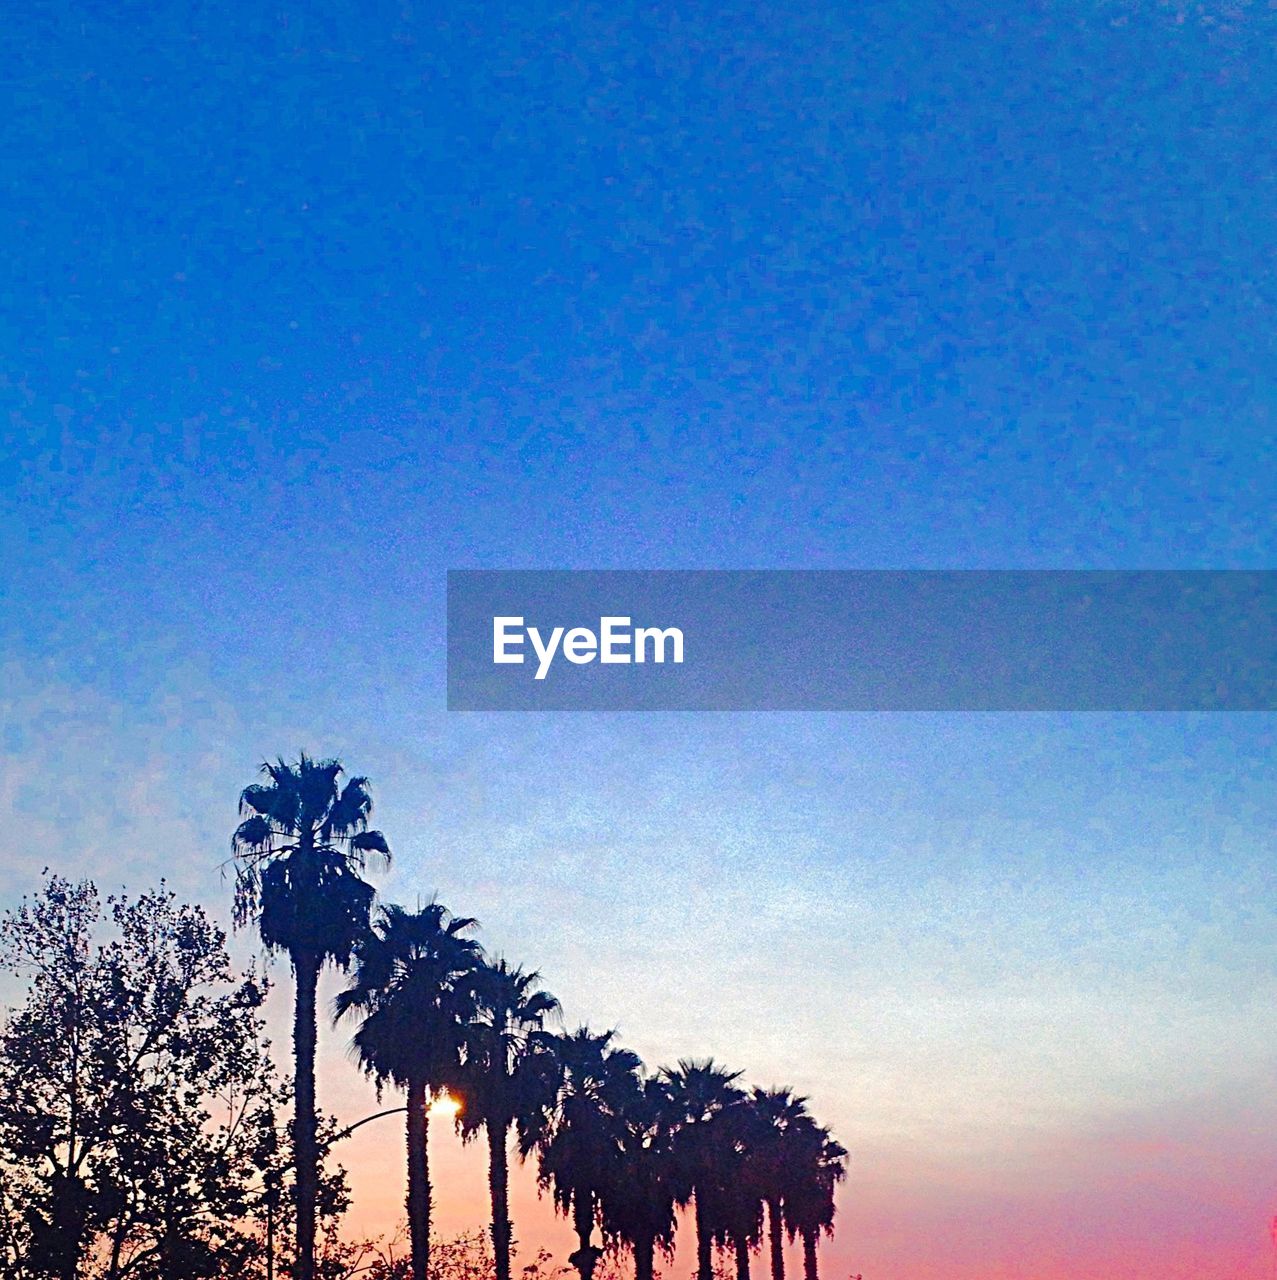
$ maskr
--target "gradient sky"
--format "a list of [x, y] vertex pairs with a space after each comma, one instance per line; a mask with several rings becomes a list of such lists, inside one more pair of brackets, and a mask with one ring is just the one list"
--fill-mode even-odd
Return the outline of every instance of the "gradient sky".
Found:
[[[651, 1063], [713, 1052], [763, 1083], [794, 1083], [853, 1153], [828, 1280], [1268, 1277], [1277, 1198], [1273, 716], [448, 715], [443, 709], [443, 574], [448, 567], [1275, 567], [1276, 13], [1263, 3], [1114, 3], [1095, 4], [611, 5], [309, 6], [21, 5], [0, 34], [7, 121], [0, 147], [4, 433], [0, 621], [0, 901], [32, 888], [43, 865], [140, 887], [160, 876], [229, 915], [220, 874], [238, 792], [263, 756], [307, 746], [370, 774], [397, 860], [382, 889], [480, 916], [489, 948], [539, 966], [573, 1018], [612, 1027]], [[386, 1230], [400, 1213], [402, 1164], [389, 1132], [367, 1128], [348, 1147], [360, 1225]], [[482, 1156], [439, 1136], [444, 1228], [482, 1223]], [[325, 1036], [320, 1097], [351, 1120], [372, 1108], [337, 1033]], [[523, 1173], [515, 1191], [520, 1238], [564, 1243]]]

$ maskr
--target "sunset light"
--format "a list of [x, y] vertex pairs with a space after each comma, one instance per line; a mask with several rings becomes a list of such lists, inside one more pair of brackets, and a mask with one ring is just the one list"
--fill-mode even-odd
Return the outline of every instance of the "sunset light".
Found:
[[0, 187], [0, 568], [0, 1280], [1277, 1280], [1277, 0], [1021, 0], [659, 4], [632, 0], [216, 4], [19, 0], [5, 9]]

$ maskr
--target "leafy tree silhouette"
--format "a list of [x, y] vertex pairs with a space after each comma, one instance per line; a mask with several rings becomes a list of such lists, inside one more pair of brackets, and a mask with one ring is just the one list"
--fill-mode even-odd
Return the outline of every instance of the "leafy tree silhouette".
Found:
[[197, 907], [182, 905], [166, 890], [101, 900], [90, 881], [74, 884], [55, 876], [0, 923], [0, 966], [30, 977], [29, 992], [0, 1027], [0, 1175], [5, 1219], [0, 1268], [7, 1277], [54, 1276], [69, 1280], [87, 1271], [103, 1280], [213, 1277], [230, 1273], [251, 1243], [243, 1225], [258, 1207], [261, 1168], [256, 1130], [261, 1117], [273, 1115], [282, 1091], [266, 1053], [259, 1012], [266, 988], [250, 974], [235, 978], [227, 956], [224, 935]]
[[458, 1086], [465, 1033], [474, 1016], [474, 974], [482, 956], [478, 943], [464, 936], [475, 927], [475, 920], [454, 917], [437, 901], [413, 913], [393, 904], [383, 908], [370, 933], [357, 945], [355, 970], [350, 984], [334, 1002], [337, 1018], [356, 1010], [364, 1017], [351, 1042], [359, 1061], [380, 1089], [388, 1080], [406, 1092], [408, 1205], [412, 1280], [426, 1280], [429, 1262], [429, 1236], [432, 1192], [428, 1160], [429, 1099], [437, 1090]]
[[389, 849], [383, 834], [367, 827], [372, 805], [367, 778], [355, 777], [338, 789], [343, 768], [337, 760], [314, 760], [300, 752], [298, 762], [263, 763], [262, 772], [269, 781], [244, 788], [239, 802], [242, 820], [231, 839], [236, 866], [234, 913], [237, 926], [255, 920], [266, 948], [288, 953], [296, 983], [293, 1032], [295, 1092], [293, 1134], [295, 1167], [296, 1257], [294, 1280], [315, 1280], [315, 1223], [319, 1173], [315, 1094], [316, 994], [320, 970], [328, 961], [345, 970], [357, 943], [367, 932], [375, 891], [360, 877], [370, 856], [389, 860]]
[[463, 1103], [456, 1125], [465, 1142], [484, 1132], [488, 1140], [492, 1238], [496, 1280], [510, 1280], [512, 1234], [508, 1202], [508, 1151], [510, 1130], [516, 1125], [533, 1130], [552, 1099], [555, 1077], [554, 1036], [545, 1030], [545, 1019], [560, 1012], [557, 999], [539, 988], [540, 974], [512, 967], [504, 959], [480, 967], [473, 977], [474, 1015], [464, 1031], [464, 1062], [458, 1084]]

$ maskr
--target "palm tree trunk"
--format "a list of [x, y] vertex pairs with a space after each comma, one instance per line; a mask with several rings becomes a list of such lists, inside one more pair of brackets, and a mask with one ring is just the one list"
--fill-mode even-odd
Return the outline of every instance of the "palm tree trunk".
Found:
[[808, 1228], [802, 1232], [804, 1264], [804, 1280], [819, 1280], [818, 1273], [817, 1250], [817, 1232]]
[[750, 1252], [748, 1240], [743, 1236], [737, 1236], [734, 1244], [735, 1252], [736, 1274], [737, 1280], [750, 1280]]
[[592, 1280], [593, 1275], [600, 1251], [594, 1248], [591, 1242], [594, 1223], [594, 1199], [591, 1193], [575, 1197], [573, 1207], [574, 1228], [578, 1238], [578, 1248], [567, 1260], [576, 1268], [582, 1280]]
[[511, 1227], [508, 1202], [508, 1154], [507, 1147], [508, 1125], [493, 1123], [488, 1126], [489, 1156], [489, 1176], [492, 1216], [491, 1228], [493, 1244], [496, 1280], [510, 1280]]
[[316, 1207], [318, 1188], [318, 1159], [315, 1096], [316, 998], [320, 958], [302, 951], [292, 956], [296, 977], [296, 992], [293, 1034], [295, 1062], [295, 1107], [293, 1124], [296, 1194], [296, 1263], [294, 1280], [314, 1280]]
[[783, 1230], [779, 1199], [770, 1199], [768, 1203], [768, 1223], [772, 1280], [784, 1280], [785, 1269], [783, 1243]]
[[428, 1275], [431, 1196], [428, 1155], [428, 1127], [429, 1119], [426, 1084], [421, 1081], [411, 1081], [407, 1091], [407, 1149], [408, 1155], [407, 1178], [407, 1209], [410, 1231], [412, 1280], [427, 1280]]
[[695, 1196], [695, 1218], [697, 1237], [697, 1280], [713, 1280], [712, 1234], [703, 1205], [703, 1198], [699, 1190]]
[[635, 1241], [633, 1248], [635, 1275], [635, 1280], [654, 1280], [654, 1258], [655, 1242], [649, 1238], [643, 1238]]

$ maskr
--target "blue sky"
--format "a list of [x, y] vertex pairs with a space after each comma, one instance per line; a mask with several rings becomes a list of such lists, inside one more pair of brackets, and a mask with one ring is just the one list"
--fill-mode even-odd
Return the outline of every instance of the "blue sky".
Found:
[[[886, 1258], [903, 1256], [891, 1214], [933, 1214], [938, 1235], [995, 1201], [1033, 1141], [1077, 1141], [1077, 1188], [1096, 1168], [1081, 1133], [1172, 1130], [1209, 1104], [1244, 1133], [1272, 1064], [1272, 717], [450, 717], [443, 711], [442, 580], [447, 567], [1273, 567], [1275, 351], [1274, 14], [1259, 4], [731, 6], [477, 5], [445, 16], [417, 7], [31, 5], [5, 24], [3, 81], [10, 105], [0, 159], [4, 436], [0, 621], [6, 838], [0, 894], [22, 893], [44, 863], [142, 882], [161, 873], [215, 903], [235, 794], [264, 755], [297, 747], [339, 752], [377, 783], [380, 818], [401, 854], [388, 893], [432, 893], [486, 922], [492, 944], [541, 964], [574, 1013], [613, 1022], [649, 1056], [711, 1050], [810, 1091], [872, 1168], [856, 1230]], [[1230, 1190], [1219, 1253], [1247, 1275], [1251, 1201]], [[1225, 1157], [1217, 1182], [1261, 1200], [1276, 1187], [1271, 1163]], [[1048, 1257], [1056, 1202], [1020, 1212]], [[994, 1171], [972, 1190], [970, 1151]], [[976, 1239], [970, 1273], [992, 1274]]]

